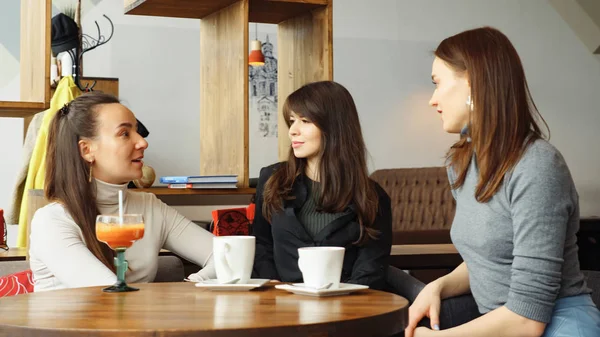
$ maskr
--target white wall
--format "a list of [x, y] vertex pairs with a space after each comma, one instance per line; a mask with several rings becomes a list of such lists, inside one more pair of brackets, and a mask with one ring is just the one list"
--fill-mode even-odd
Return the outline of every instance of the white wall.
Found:
[[[91, 34], [96, 20], [105, 31], [109, 28], [101, 14], [106, 14], [113, 22], [115, 26], [114, 38], [106, 44], [84, 55], [84, 76], [115, 77], [119, 79], [119, 98], [131, 109], [150, 132], [148, 139], [149, 147], [145, 154], [145, 163], [153, 167], [157, 176], [155, 184], [158, 184], [158, 177], [166, 175], [190, 175], [199, 173], [200, 167], [199, 131], [200, 87], [200, 64], [199, 60], [200, 20], [164, 18], [124, 15], [122, 1], [103, 0], [92, 8], [88, 8], [82, 20], [83, 30]], [[189, 218], [196, 220], [208, 220], [213, 207], [201, 207], [184, 206], [176, 208]]]
[[500, 29], [512, 40], [522, 59], [534, 100], [550, 127], [551, 141], [564, 155], [573, 175], [580, 197], [582, 215], [600, 215], [600, 141], [600, 109], [596, 100], [600, 93], [600, 63], [597, 57], [589, 52], [568, 26], [545, 0], [458, 0], [448, 1], [426, 0], [379, 0], [370, 2], [359, 0], [336, 0], [334, 7], [334, 78], [349, 89], [356, 99], [368, 147], [372, 156], [372, 168], [413, 167], [441, 165], [446, 150], [455, 138], [443, 133], [437, 113], [426, 105], [433, 90], [430, 78], [432, 57], [431, 53], [442, 39], [466, 29], [487, 25]]
[[200, 65], [199, 60], [199, 20], [161, 18], [123, 15], [123, 1], [109, 1], [105, 0], [93, 7], [86, 10], [82, 23], [84, 33], [93, 34], [95, 28], [94, 21], [98, 21], [104, 34], [108, 34], [108, 24], [101, 14], [105, 14], [114, 22], [115, 30], [113, 38], [106, 44], [84, 55], [84, 76], [117, 77], [119, 80], [119, 98], [131, 109], [150, 132], [148, 139], [149, 147], [145, 154], [145, 162], [155, 169], [157, 176], [173, 174], [185, 175], [199, 172], [200, 165], [199, 148]]
[[20, 70], [19, 66], [20, 60], [20, 10], [21, 2], [18, 0], [3, 0], [0, 5], [0, 100], [18, 101], [20, 98]]
[[[17, 173], [22, 163], [21, 149], [23, 138], [23, 122], [21, 118], [0, 118], [0, 153], [1, 157], [0, 162], [0, 208], [5, 209], [5, 214], [10, 211], [11, 200]], [[16, 241], [16, 232], [11, 231], [8, 235], [9, 246], [13, 246]], [[13, 228], [17, 228], [17, 226], [9, 226], [9, 229]]]
[[[3, 0], [0, 5], [0, 100], [18, 101], [20, 97], [19, 61], [20, 57], [20, 0]], [[0, 169], [0, 207], [9, 213], [12, 194], [17, 172], [21, 162], [21, 146], [23, 138], [23, 121], [19, 118], [0, 118]], [[10, 230], [17, 227], [10, 227], [8, 238], [11, 246], [16, 239], [16, 234]]]

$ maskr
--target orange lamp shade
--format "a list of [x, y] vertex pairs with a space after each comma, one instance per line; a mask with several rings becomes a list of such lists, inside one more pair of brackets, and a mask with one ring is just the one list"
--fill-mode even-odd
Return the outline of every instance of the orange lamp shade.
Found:
[[249, 64], [253, 66], [260, 66], [264, 65], [265, 61], [264, 56], [262, 52], [262, 46], [260, 41], [259, 40], [255, 40], [251, 42], [251, 51], [249, 57]]

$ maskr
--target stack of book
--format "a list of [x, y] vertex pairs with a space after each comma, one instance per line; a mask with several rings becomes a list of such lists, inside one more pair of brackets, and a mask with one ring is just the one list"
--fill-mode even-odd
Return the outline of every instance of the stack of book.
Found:
[[231, 189], [237, 187], [238, 179], [236, 175], [217, 175], [213, 176], [164, 176], [159, 179], [162, 184], [168, 184], [168, 188], [181, 189]]

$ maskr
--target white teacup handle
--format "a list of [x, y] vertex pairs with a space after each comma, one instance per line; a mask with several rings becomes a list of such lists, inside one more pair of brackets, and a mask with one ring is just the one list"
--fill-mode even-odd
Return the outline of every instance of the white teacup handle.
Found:
[[222, 266], [226, 269], [227, 274], [231, 276], [233, 279], [233, 272], [227, 260], [227, 256], [231, 249], [230, 245], [228, 243], [224, 243], [223, 248], [224, 246], [224, 252], [221, 256], [220, 262]]
[[303, 268], [303, 266], [304, 264], [302, 259], [300, 255], [298, 261], [298, 266], [301, 272], [304, 272], [305, 268]]

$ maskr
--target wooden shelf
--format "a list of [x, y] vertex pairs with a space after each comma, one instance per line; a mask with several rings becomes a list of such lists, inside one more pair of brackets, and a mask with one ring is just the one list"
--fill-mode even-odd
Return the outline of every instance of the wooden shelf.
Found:
[[[118, 98], [119, 96], [119, 78], [97, 77], [82, 77], [80, 80], [82, 86], [91, 85], [95, 82], [97, 83], [93, 86], [93, 91], [97, 92], [101, 92], [114, 95]], [[54, 96], [56, 88], [50, 88], [50, 97]]]
[[230, 5], [239, 0], [207, 0], [209, 1], [194, 0], [125, 0], [125, 14], [134, 15], [159, 16], [165, 17], [192, 18], [200, 19]]
[[45, 110], [49, 107], [49, 103], [37, 102], [27, 102], [5, 101], [0, 101], [0, 117], [28, 117]]
[[254, 188], [220, 189], [171, 189], [164, 187], [153, 187], [144, 189], [131, 189], [131, 191], [136, 191], [153, 193], [162, 201], [169, 205], [186, 206], [196, 206], [200, 205], [207, 206], [232, 205], [246, 205], [250, 203], [256, 191]]
[[329, 0], [298, 0], [294, 1], [286, 0], [250, 0], [249, 6], [250, 4], [249, 21], [251, 22], [277, 24], [292, 18], [297, 17], [310, 12], [318, 8], [325, 7], [329, 4]]
[[[219, 189], [171, 189], [164, 187], [152, 187], [143, 189], [133, 188], [129, 191], [138, 192], [146, 192], [154, 194], [161, 200], [169, 205], [189, 206], [190, 205], [207, 205], [211, 206], [220, 205], [248, 205], [256, 192], [256, 188]], [[35, 205], [29, 208], [36, 210], [48, 203], [44, 198], [44, 191], [40, 189], [29, 190], [30, 205]]]
[[0, 249], [0, 262], [9, 261], [21, 261], [26, 260], [27, 253], [27, 249], [25, 248], [9, 248], [9, 250]]
[[247, 188], [225, 189], [173, 189], [165, 187], [150, 187], [152, 188], [131, 189], [131, 191], [147, 192], [152, 193], [158, 196], [171, 195], [252, 195], [256, 192], [255, 188]]
[[[125, 0], [125, 14], [132, 15], [139, 15], [169, 17], [201, 19], [226, 7], [240, 0]], [[328, 5], [329, 0], [249, 0], [249, 21], [253, 22], [277, 24], [286, 20]]]

